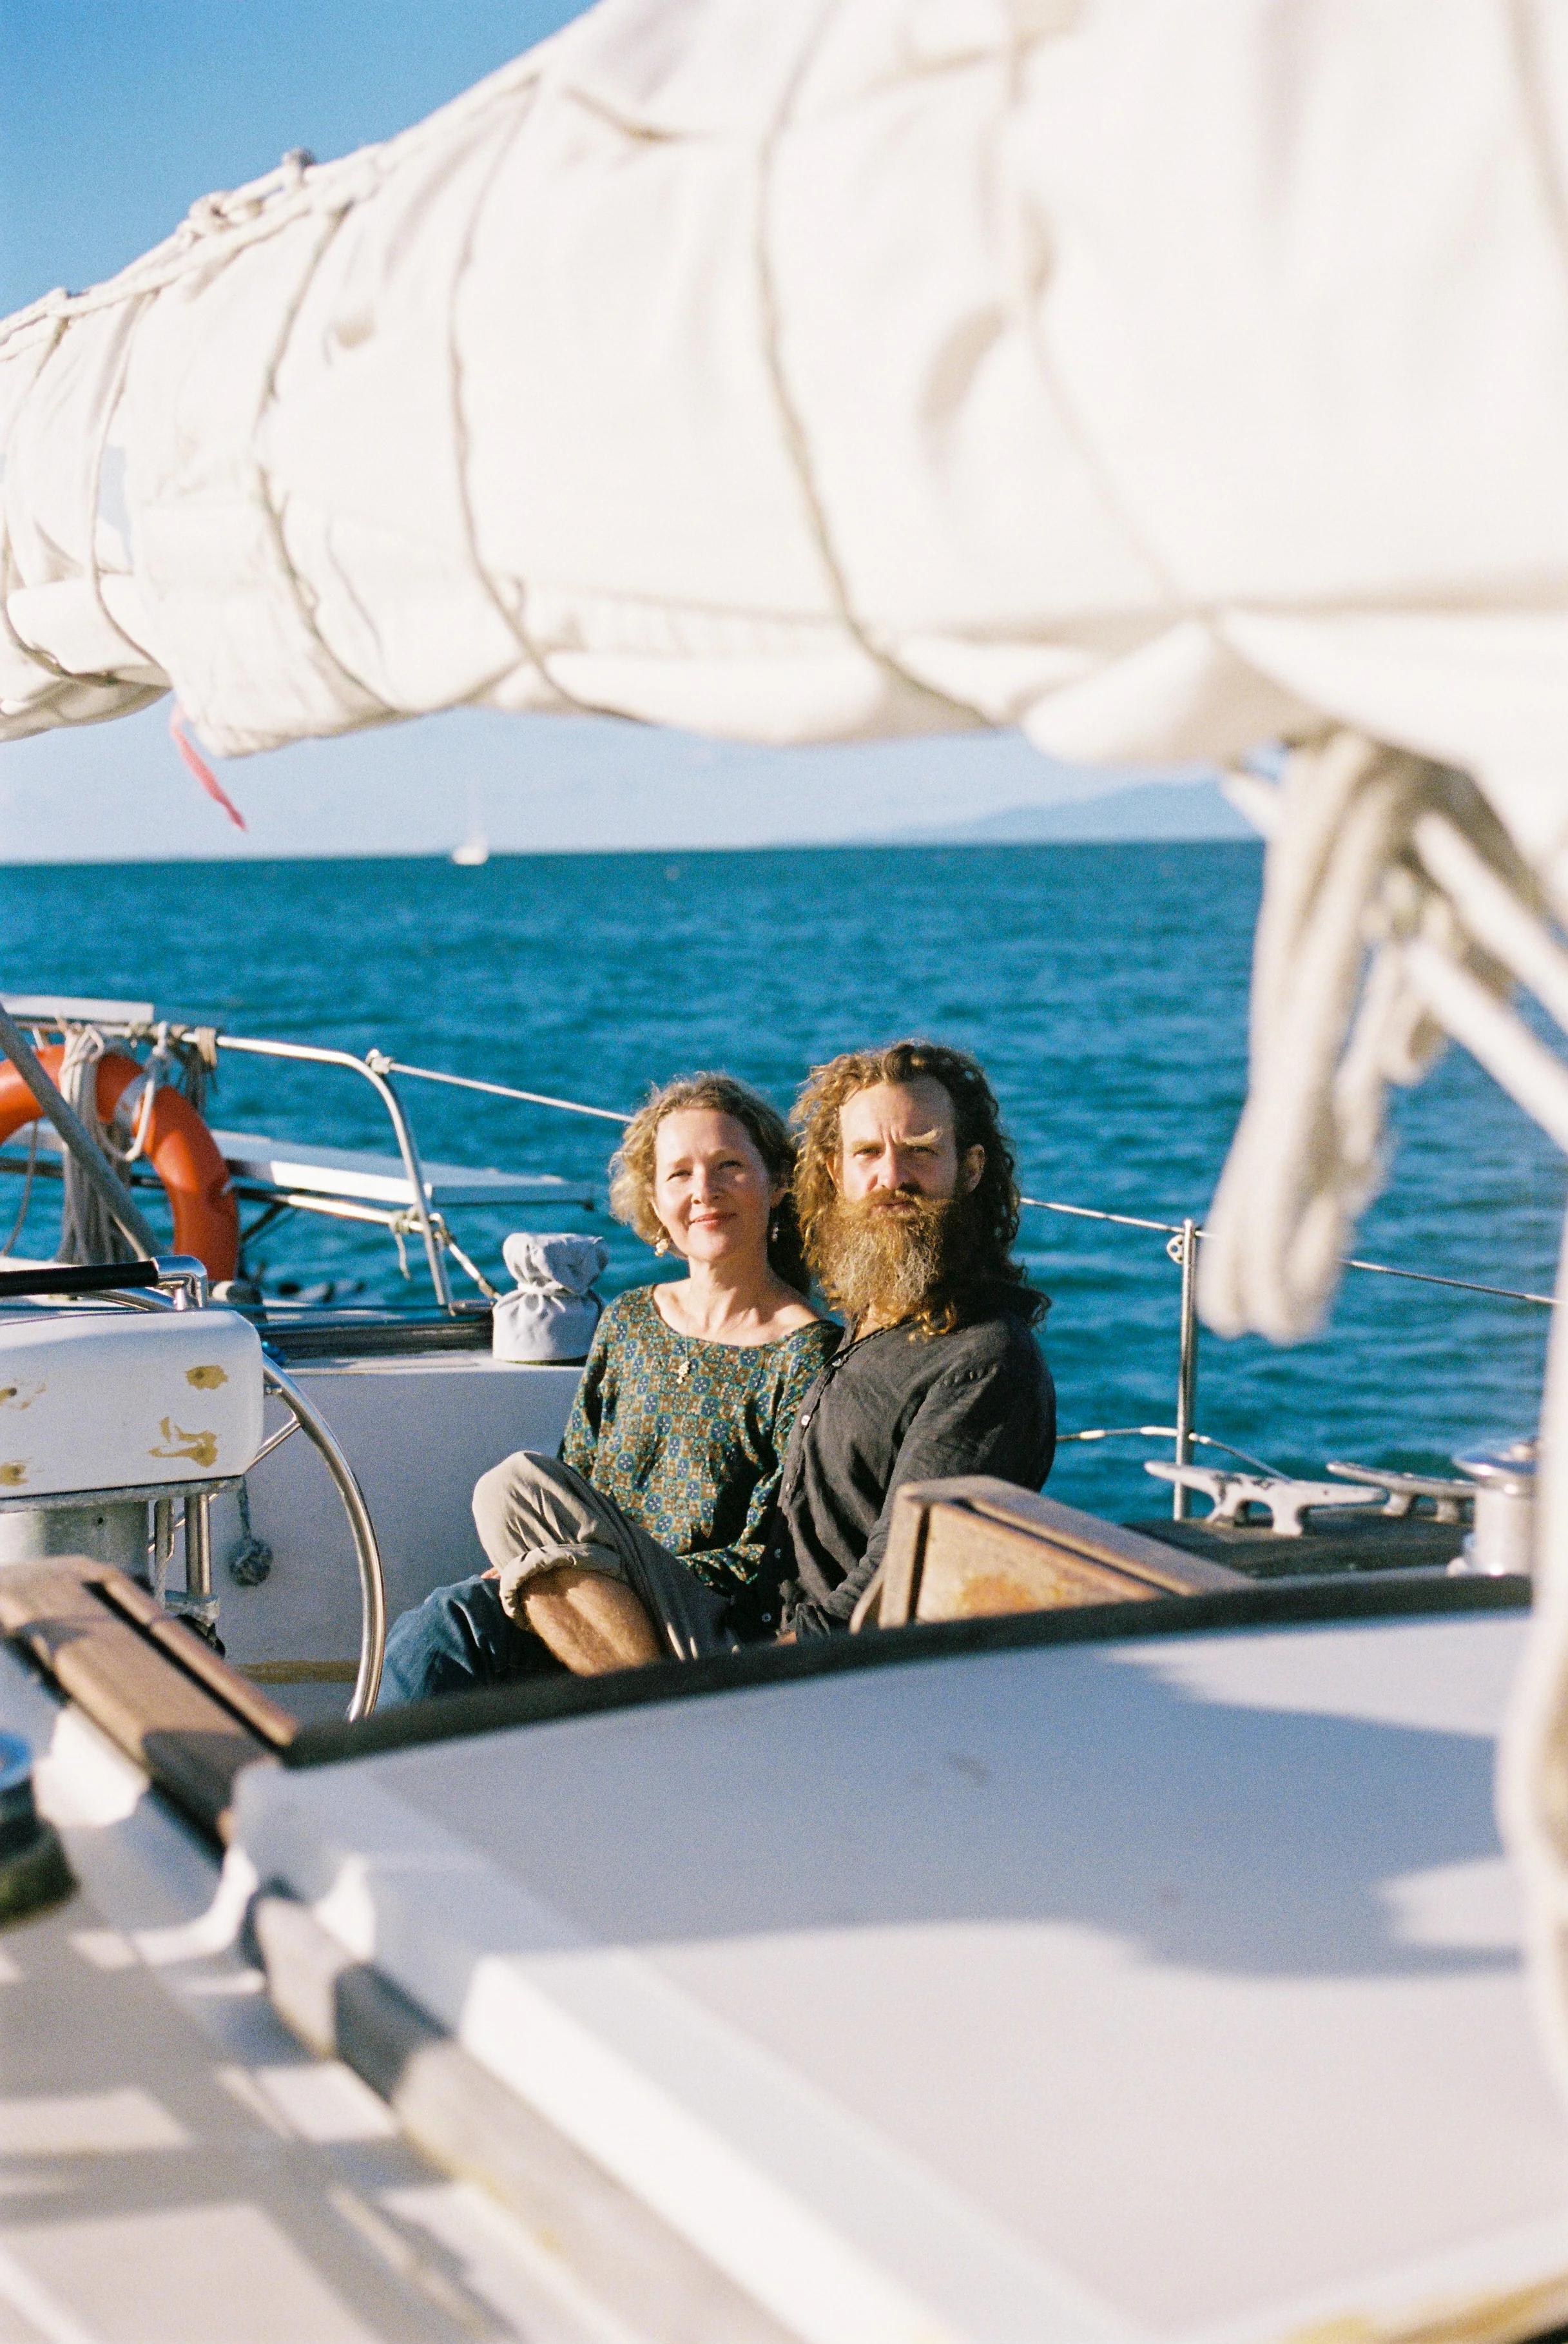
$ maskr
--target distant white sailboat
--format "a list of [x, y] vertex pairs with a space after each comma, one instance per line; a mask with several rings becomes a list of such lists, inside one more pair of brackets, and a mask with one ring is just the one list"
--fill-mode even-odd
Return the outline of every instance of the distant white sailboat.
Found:
[[470, 776], [467, 787], [467, 811], [468, 827], [463, 837], [451, 852], [450, 859], [454, 865], [464, 867], [477, 867], [484, 865], [490, 858], [491, 847], [483, 823], [478, 785]]

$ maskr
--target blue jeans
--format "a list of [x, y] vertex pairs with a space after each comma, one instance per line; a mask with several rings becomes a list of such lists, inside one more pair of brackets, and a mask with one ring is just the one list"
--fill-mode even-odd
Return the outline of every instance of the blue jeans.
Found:
[[502, 1597], [518, 1608], [529, 1580], [564, 1564], [585, 1568], [631, 1587], [675, 1658], [735, 1649], [739, 1637], [728, 1624], [726, 1602], [582, 1476], [555, 1459], [519, 1451], [482, 1476], [474, 1491], [473, 1510], [480, 1541], [501, 1578], [475, 1577], [439, 1589], [399, 1619], [388, 1636], [380, 1699], [386, 1705], [560, 1673], [562, 1668], [537, 1635], [514, 1624]]
[[436, 1590], [419, 1605], [400, 1616], [388, 1634], [379, 1706], [383, 1708], [449, 1692], [511, 1683], [563, 1672], [562, 1668], [537, 1637], [515, 1626], [502, 1607], [496, 1580], [477, 1576]]

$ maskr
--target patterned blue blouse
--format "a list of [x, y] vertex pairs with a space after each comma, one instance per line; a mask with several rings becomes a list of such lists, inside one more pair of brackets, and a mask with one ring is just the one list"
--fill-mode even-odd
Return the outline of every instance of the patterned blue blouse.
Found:
[[777, 1493], [784, 1449], [801, 1402], [836, 1345], [841, 1329], [824, 1320], [768, 1344], [744, 1348], [682, 1335], [666, 1325], [647, 1286], [625, 1291], [607, 1306], [590, 1352], [562, 1442], [561, 1459], [620, 1504], [627, 1514], [717, 1592], [743, 1599], [762, 1564], [768, 1517]]

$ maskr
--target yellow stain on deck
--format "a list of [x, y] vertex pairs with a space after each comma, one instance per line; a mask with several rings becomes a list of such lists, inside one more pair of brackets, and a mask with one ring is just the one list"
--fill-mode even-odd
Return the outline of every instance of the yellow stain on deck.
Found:
[[27, 1460], [21, 1460], [0, 1463], [0, 1487], [16, 1487], [25, 1483], [27, 1476]]
[[47, 1388], [42, 1383], [29, 1385], [12, 1384], [0, 1386], [0, 1407], [10, 1407], [19, 1409], [27, 1409]]
[[216, 1389], [228, 1381], [227, 1372], [219, 1365], [205, 1364], [193, 1367], [187, 1370], [187, 1380], [194, 1388], [204, 1390]]
[[191, 1431], [174, 1424], [167, 1415], [161, 1421], [160, 1429], [166, 1447], [150, 1447], [147, 1454], [156, 1458], [176, 1458], [192, 1461], [206, 1469], [215, 1468], [217, 1460], [217, 1436], [209, 1430]]

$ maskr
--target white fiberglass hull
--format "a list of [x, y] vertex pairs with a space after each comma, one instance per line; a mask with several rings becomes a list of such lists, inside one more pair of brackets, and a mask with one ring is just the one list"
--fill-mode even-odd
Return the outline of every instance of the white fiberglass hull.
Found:
[[1330, 2320], [1381, 2335], [1522, 2290], [1494, 2332], [1519, 2337], [1554, 2324], [1568, 2305], [1568, 2130], [1530, 2023], [1511, 1882], [1491, 1812], [1494, 1740], [1523, 1622], [1473, 1612], [1097, 1642], [998, 1622], [973, 1648], [907, 1665], [859, 1665], [680, 1701], [620, 1692], [572, 1716], [535, 1697], [535, 1723], [243, 1779], [238, 1834], [250, 1859], [572, 2141], [798, 2335], [831, 2344], [879, 2339], [1282, 2338]]
[[81, 1886], [67, 1903], [0, 1934], [0, 2145], [6, 2186], [0, 2209], [0, 2334], [11, 2344], [596, 2344], [622, 2330], [553, 2242], [528, 2234], [471, 2185], [433, 2171], [400, 2137], [389, 2110], [341, 2064], [307, 2057], [272, 2013], [260, 1975], [237, 1943], [248, 1881], [241, 1861], [220, 1881], [217, 1854], [150, 1795], [144, 1777], [76, 1709], [61, 1709], [12, 1653], [0, 1648], [0, 1728], [26, 1735], [38, 1753], [38, 1803], [60, 1827]]

